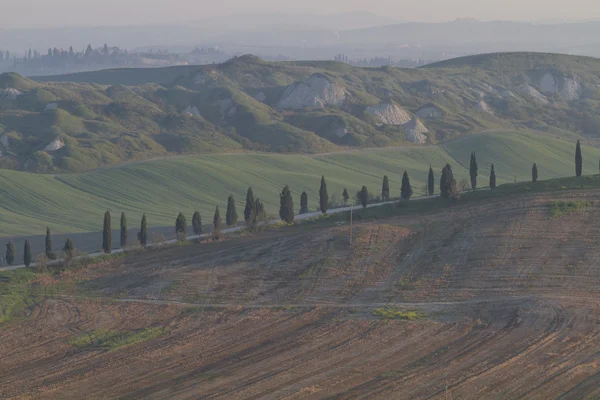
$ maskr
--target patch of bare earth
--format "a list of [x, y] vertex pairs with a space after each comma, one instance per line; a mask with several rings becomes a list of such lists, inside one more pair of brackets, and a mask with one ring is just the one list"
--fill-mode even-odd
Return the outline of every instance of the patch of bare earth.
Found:
[[[128, 398], [172, 399], [435, 398], [443, 399], [522, 398], [599, 398], [600, 386], [600, 215], [597, 191], [509, 198], [478, 205], [461, 205], [422, 216], [355, 225], [353, 244], [348, 243], [348, 226], [333, 228], [304, 227], [232, 239], [225, 242], [150, 250], [125, 259], [64, 273], [59, 278], [44, 278], [42, 284], [68, 287], [57, 295], [39, 299], [25, 319], [10, 321], [0, 331], [0, 398]], [[137, 332], [150, 328], [162, 328], [161, 334], [131, 346], [112, 350], [97, 346], [77, 347], [71, 341], [99, 330]], [[549, 202], [572, 196], [592, 202], [593, 206], [557, 219], [549, 218]], [[373, 309], [386, 307], [424, 312], [427, 317], [413, 320], [382, 319], [373, 315]]]

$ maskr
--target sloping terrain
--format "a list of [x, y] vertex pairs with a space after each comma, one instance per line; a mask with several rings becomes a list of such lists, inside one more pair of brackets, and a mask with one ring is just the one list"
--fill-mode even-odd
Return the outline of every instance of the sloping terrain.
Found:
[[396, 146], [406, 144], [434, 144], [488, 129], [522, 129], [562, 138], [599, 137], [600, 125], [596, 112], [600, 103], [600, 61], [592, 58], [537, 53], [507, 53], [460, 58], [418, 69], [382, 68], [361, 68], [335, 62], [266, 62], [252, 56], [242, 56], [218, 65], [176, 67], [163, 69], [122, 69], [30, 79], [13, 74], [0, 75], [0, 167], [38, 172], [82, 171], [126, 161], [189, 153], [234, 152], [252, 150], [286, 153], [321, 153], [351, 148]]
[[[227, 240], [147, 251], [51, 276], [19, 273], [20, 285], [14, 275], [1, 274], [0, 291], [20, 287], [28, 300], [26, 306], [14, 300], [10, 320], [3, 322], [0, 365], [0, 393], [7, 398], [91, 398], [212, 399], [372, 398], [376, 399], [589, 398], [600, 397], [599, 286], [600, 194], [599, 190], [510, 196], [476, 204], [462, 204], [429, 213], [354, 225], [354, 244], [348, 244], [348, 225], [324, 228], [317, 224]], [[554, 201], [578, 201], [586, 206], [566, 215], [551, 217], [550, 210]]]
[[[479, 166], [479, 187], [487, 186], [490, 164], [495, 163], [498, 184], [515, 181], [531, 181], [531, 164], [537, 163], [540, 179], [574, 176], [574, 144], [539, 135], [511, 132], [490, 132], [470, 136], [438, 146], [377, 149], [316, 155], [236, 154], [193, 156], [133, 164], [78, 174], [44, 175], [0, 170], [0, 236], [44, 234], [47, 225], [56, 233], [96, 232], [101, 229], [104, 211], [111, 210], [115, 219], [112, 226], [117, 227], [119, 214], [126, 211], [131, 227], [138, 224], [142, 213], [147, 213], [149, 226], [172, 226], [178, 213], [183, 212], [189, 219], [194, 211], [199, 210], [206, 224], [210, 221], [217, 205], [223, 210], [228, 196], [233, 193], [241, 212], [248, 186], [252, 187], [255, 195], [263, 201], [269, 214], [278, 216], [279, 194], [286, 184], [290, 186], [297, 211], [301, 192], [308, 191], [310, 210], [317, 210], [319, 182], [322, 175], [326, 177], [330, 200], [336, 205], [342, 202], [342, 192], [345, 187], [352, 196], [365, 184], [374, 198], [380, 195], [383, 175], [389, 176], [392, 197], [399, 197], [402, 173], [408, 171], [415, 196], [423, 195], [430, 164], [434, 170], [437, 192], [440, 172], [446, 163], [450, 163], [458, 182], [468, 178], [469, 153], [476, 150]], [[600, 150], [583, 146], [584, 175], [597, 174]]]

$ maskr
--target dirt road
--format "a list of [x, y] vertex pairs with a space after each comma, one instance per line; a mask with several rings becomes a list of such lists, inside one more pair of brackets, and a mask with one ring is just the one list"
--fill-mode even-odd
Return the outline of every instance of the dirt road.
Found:
[[[91, 232], [89, 233], [52, 235], [52, 239], [54, 244], [54, 249], [60, 248], [67, 238], [72, 238], [76, 244], [78, 250], [85, 253], [89, 257], [99, 256], [105, 254], [100, 249], [102, 241], [102, 232]], [[33, 254], [41, 254], [45, 252], [45, 235], [20, 237], [12, 239], [15, 244], [15, 248], [19, 250], [16, 255], [16, 263], [13, 265], [5, 265], [4, 260], [0, 255], [0, 271], [4, 271], [24, 268], [22, 251], [25, 241], [29, 239]], [[164, 241], [159, 243], [161, 245], [176, 243], [174, 227], [156, 227], [148, 229], [150, 238], [155, 233], [161, 237], [168, 238]], [[328, 210], [326, 214], [335, 214], [347, 212], [351, 210], [359, 210], [363, 207], [359, 205], [340, 207]], [[319, 211], [296, 215], [295, 220], [300, 221], [317, 217], [323, 213]], [[193, 234], [192, 228], [188, 227], [187, 238], [190, 240], [195, 240], [199, 238], [208, 238], [210, 233], [198, 235]], [[237, 227], [226, 228], [221, 231], [224, 234], [228, 234], [238, 232], [246, 228], [241, 222]], [[387, 202], [368, 204], [366, 208], [378, 207], [394, 203], [394, 201]], [[131, 240], [137, 237], [138, 228], [128, 230], [128, 236]], [[438, 196], [425, 196], [423, 197], [416, 197], [411, 201], [417, 201], [430, 198], [434, 198]], [[267, 225], [279, 223], [281, 219], [273, 219], [266, 222]], [[116, 247], [112, 249], [112, 253], [120, 253], [124, 251], [121, 247]], [[120, 231], [116, 229], [112, 233], [113, 238], [120, 238]], [[35, 261], [31, 266], [35, 268]], [[153, 246], [149, 237], [150, 246]]]

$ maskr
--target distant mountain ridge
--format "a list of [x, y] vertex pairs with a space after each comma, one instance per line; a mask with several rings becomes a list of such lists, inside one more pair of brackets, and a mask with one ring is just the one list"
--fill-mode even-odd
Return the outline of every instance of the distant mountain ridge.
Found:
[[435, 23], [409, 22], [349, 30], [340, 33], [340, 40], [355, 43], [377, 43], [398, 41], [403, 43], [428, 45], [453, 43], [460, 44], [484, 43], [490, 45], [497, 43], [518, 43], [561, 45], [572, 44], [597, 43], [596, 37], [600, 34], [600, 21], [544, 24], [537, 24], [529, 22], [505, 21], [481, 21], [466, 19], [461, 19], [449, 22]]
[[188, 44], [195, 45], [206, 41], [212, 42], [233, 37], [239, 33], [245, 34], [258, 32], [291, 31], [305, 32], [326, 30], [331, 31], [365, 28], [398, 22], [392, 18], [368, 12], [348, 12], [325, 15], [307, 13], [297, 14], [287, 14], [283, 13], [246, 15], [241, 14], [218, 17], [191, 19], [187, 22], [135, 25], [75, 26], [44, 28], [0, 29], [0, 49], [19, 50], [31, 48], [42, 50], [49, 48], [73, 46], [78, 49], [83, 48], [89, 44], [98, 45], [109, 43], [125, 48], [129, 48]]

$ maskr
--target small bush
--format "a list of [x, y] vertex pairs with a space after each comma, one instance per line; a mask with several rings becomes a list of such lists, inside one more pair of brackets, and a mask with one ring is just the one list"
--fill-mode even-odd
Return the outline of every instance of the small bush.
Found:
[[592, 206], [592, 203], [586, 201], [579, 200], [575, 201], [554, 201], [551, 205], [549, 211], [551, 218], [558, 218], [574, 212], [580, 211], [584, 209]]
[[39, 273], [43, 273], [47, 272], [47, 268], [49, 260], [49, 258], [45, 255], [47, 254], [42, 253], [37, 256], [35, 264], [36, 272]]
[[372, 314], [381, 318], [386, 319], [416, 320], [426, 317], [426, 314], [418, 311], [406, 311], [400, 310], [393, 308], [378, 308], [373, 310]]
[[152, 245], [155, 247], [163, 245], [167, 240], [164, 234], [163, 234], [159, 232], [152, 232], [152, 236], [151, 234], [152, 240]]
[[146, 328], [139, 331], [127, 332], [122, 332], [110, 330], [97, 330], [85, 335], [76, 338], [68, 342], [73, 346], [81, 348], [86, 348], [95, 347], [107, 349], [111, 351], [136, 345], [145, 341], [153, 339], [167, 333], [167, 328], [157, 328]]
[[177, 237], [176, 239], [178, 244], [181, 244], [187, 242], [187, 236], [185, 232], [179, 232], [177, 233]]
[[5, 322], [16, 316], [22, 316], [27, 308], [35, 304], [34, 291], [30, 283], [37, 278], [37, 274], [27, 268], [10, 271], [0, 272], [0, 323]]

